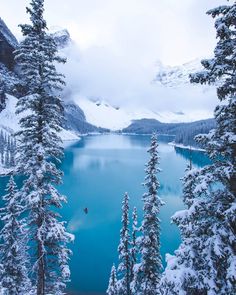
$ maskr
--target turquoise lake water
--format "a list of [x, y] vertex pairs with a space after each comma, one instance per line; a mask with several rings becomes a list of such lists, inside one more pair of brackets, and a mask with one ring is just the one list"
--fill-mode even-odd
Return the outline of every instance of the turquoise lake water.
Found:
[[[79, 295], [105, 294], [112, 264], [117, 262], [117, 248], [119, 241], [119, 237], [121, 213], [121, 203], [125, 192], [129, 193], [131, 210], [135, 205], [138, 209], [140, 221], [142, 213], [142, 195], [144, 191], [142, 184], [144, 180], [144, 166], [148, 159], [147, 149], [150, 143], [150, 136], [110, 135], [84, 136], [80, 141], [71, 143], [65, 150], [65, 157], [60, 168], [64, 171], [64, 184], [58, 189], [67, 196], [68, 202], [61, 211], [62, 219], [67, 221], [68, 230], [75, 235], [75, 241], [71, 246], [73, 253], [70, 263], [71, 273], [71, 282], [68, 286], [68, 294]], [[165, 137], [159, 137], [160, 167], [162, 171], [158, 176], [161, 186], [159, 194], [167, 205], [162, 207], [160, 216], [162, 232], [161, 237], [162, 248], [161, 252], [164, 258], [165, 253], [173, 253], [180, 243], [178, 228], [170, 223], [170, 217], [178, 210], [183, 208], [181, 197], [181, 183], [180, 178], [184, 175], [184, 171], [190, 158], [190, 151], [167, 145], [171, 138]], [[208, 163], [208, 159], [202, 152], [192, 151], [191, 156], [193, 164], [200, 167]], [[3, 194], [7, 178], [0, 178], [0, 194]], [[84, 214], [84, 207], [88, 207], [88, 214]]]

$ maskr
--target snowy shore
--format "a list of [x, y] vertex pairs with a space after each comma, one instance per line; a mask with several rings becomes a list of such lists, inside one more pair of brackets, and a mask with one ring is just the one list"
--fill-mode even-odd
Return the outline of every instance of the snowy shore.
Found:
[[174, 142], [169, 142], [168, 144], [174, 147], [180, 148], [182, 149], [186, 149], [196, 151], [200, 151], [205, 152], [205, 149], [195, 147], [191, 146], [190, 145], [186, 146], [182, 144], [178, 144]]

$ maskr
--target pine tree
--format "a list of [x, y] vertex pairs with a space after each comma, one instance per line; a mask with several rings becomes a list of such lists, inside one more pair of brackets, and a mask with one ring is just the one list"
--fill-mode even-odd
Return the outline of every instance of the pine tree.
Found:
[[235, 83], [236, 73], [236, 58], [235, 51], [236, 41], [235, 37], [236, 31], [236, 2], [231, 5], [224, 5], [208, 11], [209, 15], [216, 19], [215, 26], [217, 33], [218, 42], [214, 51], [214, 58], [201, 61], [205, 71], [191, 76], [191, 81], [197, 83], [207, 83], [211, 84], [220, 81], [217, 87], [217, 94], [221, 104], [215, 108], [216, 129], [208, 135], [199, 136], [198, 141], [202, 143], [206, 149], [209, 156], [214, 163], [202, 170], [199, 177], [207, 184], [209, 195], [207, 216], [211, 223], [211, 231], [207, 241], [209, 248], [209, 256], [208, 263], [212, 265], [211, 274], [211, 279], [206, 285], [212, 294], [236, 294], [236, 278], [235, 274], [236, 264], [236, 245], [235, 241], [236, 227], [236, 209], [235, 205], [236, 199], [236, 88]]
[[110, 276], [108, 288], [106, 292], [107, 295], [118, 295], [117, 284], [116, 270], [115, 265], [113, 265], [111, 270], [111, 274]]
[[130, 242], [129, 221], [129, 197], [127, 193], [125, 193], [123, 202], [121, 203], [123, 204], [122, 209], [122, 227], [120, 233], [120, 242], [118, 248], [119, 255], [118, 276], [118, 294], [121, 295], [130, 295], [130, 279], [131, 271], [130, 250]]
[[4, 148], [5, 144], [4, 139], [3, 132], [4, 131], [0, 130], [0, 147], [1, 161], [0, 159], [2, 166], [4, 163]]
[[4, 163], [5, 167], [9, 168], [10, 164], [10, 157], [9, 150], [9, 146], [7, 143], [5, 151], [5, 159]]
[[2, 78], [0, 81], [0, 112], [5, 108], [6, 104], [6, 97], [5, 90], [6, 92], [5, 86], [5, 84]]
[[0, 233], [1, 244], [0, 245], [0, 258], [1, 270], [0, 279], [2, 288], [4, 288], [4, 294], [11, 295], [20, 294], [18, 295], [30, 294], [31, 290], [30, 281], [28, 277], [28, 261], [26, 252], [25, 241], [26, 230], [25, 227], [24, 219], [19, 219], [23, 209], [20, 200], [20, 196], [17, 191], [16, 185], [12, 176], [11, 175], [7, 188], [7, 194], [3, 198], [5, 205], [0, 212], [1, 216], [1, 220], [3, 223], [3, 227]]
[[14, 167], [15, 165], [15, 158], [16, 142], [12, 139], [11, 138], [10, 145], [10, 150], [9, 148], [10, 156], [10, 162], [9, 160], [10, 167]]
[[67, 199], [56, 190], [55, 185], [61, 184], [62, 173], [58, 170], [56, 165], [63, 154], [63, 150], [59, 136], [63, 117], [62, 103], [58, 94], [64, 83], [62, 75], [57, 73], [55, 66], [55, 62], [66, 62], [57, 55], [57, 47], [52, 37], [47, 32], [47, 25], [43, 17], [44, 11], [44, 0], [31, 0], [30, 7], [26, 9], [30, 16], [31, 24], [20, 26], [25, 37], [16, 52], [16, 60], [20, 68], [21, 75], [28, 90], [27, 95], [18, 99], [17, 113], [23, 113], [23, 117], [20, 121], [21, 131], [17, 134], [19, 142], [18, 172], [25, 176], [25, 180], [20, 193], [28, 211], [29, 238], [32, 256], [32, 278], [37, 290], [37, 295], [54, 294], [59, 295], [63, 293], [70, 276], [68, 261], [71, 252], [66, 245], [72, 239], [72, 235], [66, 232], [64, 222], [59, 221], [60, 216], [58, 210]]
[[[199, 73], [191, 75], [191, 82], [198, 83], [216, 83], [218, 99], [222, 102], [215, 109], [216, 128], [207, 135], [200, 135], [196, 138], [204, 147], [213, 163], [193, 173], [187, 173], [184, 180], [185, 187], [192, 188], [184, 191], [184, 199], [188, 207], [185, 211], [175, 214], [174, 220], [180, 228], [183, 241], [175, 256], [168, 262], [167, 269], [172, 276], [172, 288], [175, 283], [176, 293], [171, 292], [169, 288], [171, 282], [168, 277], [168, 272], [165, 277], [166, 285], [170, 291], [163, 294], [187, 294], [201, 295], [208, 294], [214, 295], [219, 294], [236, 294], [236, 278], [235, 274], [236, 264], [236, 245], [235, 241], [236, 227], [236, 209], [235, 205], [236, 195], [236, 91], [235, 83], [236, 61], [235, 49], [236, 43], [235, 35], [236, 30], [236, 4], [226, 5], [208, 11], [209, 15], [216, 19], [215, 26], [217, 33], [218, 42], [214, 51], [214, 58], [201, 61], [205, 70]], [[177, 279], [170, 270], [177, 270]]]
[[[161, 294], [168, 295], [186, 294], [193, 295], [207, 295], [207, 290], [204, 285], [204, 281], [210, 279], [210, 271], [211, 265], [208, 265], [208, 250], [205, 243], [207, 239], [211, 221], [206, 218], [207, 204], [201, 197], [202, 191], [207, 188], [202, 184], [199, 178], [200, 170], [193, 168], [191, 170], [191, 163], [190, 163], [183, 178], [183, 201], [186, 206], [186, 209], [178, 212], [172, 217], [172, 221], [179, 227], [181, 235], [181, 244], [173, 256], [168, 254], [166, 256], [167, 266], [161, 280]], [[202, 273], [205, 268], [206, 273]]]
[[135, 266], [137, 262], [138, 248], [137, 242], [137, 238], [138, 226], [137, 228], [138, 222], [137, 209], [135, 206], [133, 211], [132, 218], [132, 226], [131, 247], [130, 251], [131, 263], [131, 273], [130, 280], [132, 281], [134, 278], [134, 266]]
[[154, 295], [159, 294], [159, 289], [158, 291], [160, 281], [162, 266], [160, 251], [160, 220], [158, 216], [162, 202], [157, 192], [160, 186], [156, 174], [161, 170], [157, 167], [159, 163], [157, 136], [154, 134], [151, 140], [151, 145], [148, 151], [150, 155], [150, 159], [146, 166], [146, 175], [144, 184], [147, 190], [147, 191], [143, 196], [144, 207], [143, 208], [144, 214], [141, 229], [141, 241], [140, 243], [141, 259], [140, 263], [136, 269], [134, 286], [135, 286], [137, 294], [148, 295]]

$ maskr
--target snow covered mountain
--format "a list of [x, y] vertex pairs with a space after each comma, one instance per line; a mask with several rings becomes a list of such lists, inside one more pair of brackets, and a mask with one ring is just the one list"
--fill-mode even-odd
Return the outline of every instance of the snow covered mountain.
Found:
[[149, 110], [142, 109], [137, 109], [133, 110], [128, 108], [121, 108], [113, 106], [105, 101], [99, 100], [95, 101], [84, 98], [76, 99], [76, 103], [80, 106], [84, 113], [87, 121], [92, 124], [100, 127], [109, 129], [114, 131], [116, 130], [120, 130], [126, 127], [131, 124], [132, 120], [136, 119], [147, 118], [159, 118], [159, 116], [153, 112]]
[[[16, 108], [17, 98], [13, 96], [7, 94], [6, 105], [5, 109], [0, 112], [0, 129], [4, 130], [6, 132], [11, 134], [17, 132], [19, 129], [19, 121], [22, 116], [22, 114], [20, 115], [16, 115], [15, 112]], [[79, 138], [77, 134], [76, 134], [72, 131], [64, 129], [63, 129], [60, 135], [61, 135], [62, 140], [75, 140]]]
[[203, 70], [203, 68], [201, 64], [201, 59], [196, 59], [194, 60], [179, 66], [173, 66], [175, 67], [168, 66], [164, 66], [160, 63], [157, 63], [157, 74], [154, 80], [154, 82], [158, 83], [167, 87], [179, 87], [184, 85], [188, 85], [190, 84], [189, 79], [189, 75], [192, 73], [197, 72]]
[[[169, 123], [190, 122], [198, 120], [198, 114], [195, 114], [195, 118], [193, 114], [186, 114], [182, 112], [157, 112], [147, 109], [139, 107], [133, 107], [125, 106], [121, 107], [113, 106], [107, 102], [100, 100], [90, 100], [86, 98], [76, 98], [75, 102], [83, 111], [86, 117], [86, 121], [96, 126], [109, 129], [114, 131], [121, 130], [129, 126], [133, 121], [143, 119], [155, 119], [161, 122], [165, 123]], [[209, 118], [207, 114], [204, 117], [204, 114], [199, 114], [204, 119]]]
[[[75, 133], [102, 132], [109, 130], [121, 130], [131, 125], [134, 120], [149, 119], [154, 119], [164, 123], [169, 123], [190, 122], [211, 117], [210, 112], [201, 112], [197, 111], [191, 112], [187, 112], [182, 110], [172, 111], [163, 111], [147, 102], [149, 98], [142, 105], [135, 102], [131, 104], [114, 103], [114, 99], [105, 99], [99, 96], [95, 99], [80, 93], [80, 78], [77, 67], [80, 63], [80, 52], [78, 47], [71, 38], [69, 32], [65, 29], [54, 27], [49, 30], [55, 39], [61, 54], [66, 57], [68, 61], [66, 65], [69, 72], [64, 71], [67, 78], [67, 87], [63, 94], [65, 113], [66, 117], [65, 128], [71, 130]], [[14, 110], [16, 101], [12, 96], [18, 97], [21, 89], [20, 81], [16, 73], [6, 66], [5, 58], [0, 63], [0, 112], [6, 105], [6, 109], [0, 114], [0, 123], [3, 128], [9, 128], [15, 131], [17, 128], [17, 119], [14, 114]], [[189, 81], [189, 74], [197, 71], [201, 69], [200, 59], [177, 67], [172, 67], [164, 66], [159, 63], [156, 68], [156, 77], [150, 83], [154, 89], [160, 87], [161, 91], [158, 95], [164, 96], [167, 100], [170, 94], [168, 89], [177, 89], [177, 91], [170, 93], [174, 98], [179, 88], [184, 89], [191, 87]], [[4, 38], [5, 45], [11, 48], [17, 46], [17, 41], [11, 33], [3, 21], [0, 18], [0, 37]], [[210, 90], [206, 87], [198, 86], [195, 96], [197, 96], [203, 92]], [[192, 88], [183, 94], [186, 96], [192, 91]], [[71, 72], [74, 76], [73, 84], [71, 84]], [[64, 139], [70, 135], [65, 132]], [[64, 67], [58, 70], [63, 71]], [[70, 138], [74, 138], [73, 134]]]
[[[86, 53], [80, 52], [76, 45], [70, 44], [70, 46], [62, 49], [62, 54], [67, 57], [67, 64], [59, 70], [64, 71], [67, 81], [67, 87], [65, 93], [65, 98], [73, 101], [83, 110], [87, 122], [93, 125], [114, 130], [120, 130], [130, 125], [133, 120], [144, 119], [155, 119], [167, 123], [193, 122], [202, 119], [207, 119], [212, 117], [214, 107], [208, 101], [209, 97], [211, 102], [214, 100], [215, 90], [208, 86], [197, 85], [193, 86], [189, 81], [189, 74], [198, 71], [202, 69], [200, 60], [196, 60], [180, 66], [172, 67], [166, 66], [159, 64], [155, 67], [155, 73], [150, 80], [146, 79], [145, 85], [139, 85], [134, 77], [134, 82], [131, 86], [125, 83], [121, 85], [124, 89], [120, 91], [118, 86], [111, 83], [115, 82], [106, 75], [106, 68], [102, 78], [96, 72], [102, 71], [102, 64], [95, 58], [91, 66], [91, 61], [94, 57], [92, 52]], [[142, 94], [143, 86], [147, 88], [144, 89], [145, 95]], [[111, 71], [112, 75], [116, 76], [116, 72]], [[175, 104], [182, 105], [176, 108]], [[195, 103], [198, 107], [193, 107]], [[111, 96], [115, 93], [116, 97]], [[211, 107], [212, 111], [208, 111]]]
[[54, 39], [59, 49], [62, 49], [68, 46], [72, 43], [72, 39], [71, 39], [69, 31], [60, 27], [55, 26], [50, 28], [50, 33]]

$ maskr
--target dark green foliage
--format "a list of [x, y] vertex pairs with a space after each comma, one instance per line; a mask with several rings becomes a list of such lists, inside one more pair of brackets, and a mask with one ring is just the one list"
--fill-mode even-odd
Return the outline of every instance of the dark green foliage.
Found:
[[171, 135], [175, 136], [174, 141], [178, 144], [197, 146], [199, 147], [199, 145], [194, 139], [196, 135], [203, 133], [208, 133], [211, 129], [215, 128], [215, 119], [202, 120], [190, 123], [162, 123], [156, 120], [152, 119], [142, 119], [140, 120], [136, 120], [128, 127], [121, 131], [125, 133], [146, 134], [152, 134], [154, 131], [158, 134], [162, 134]]

